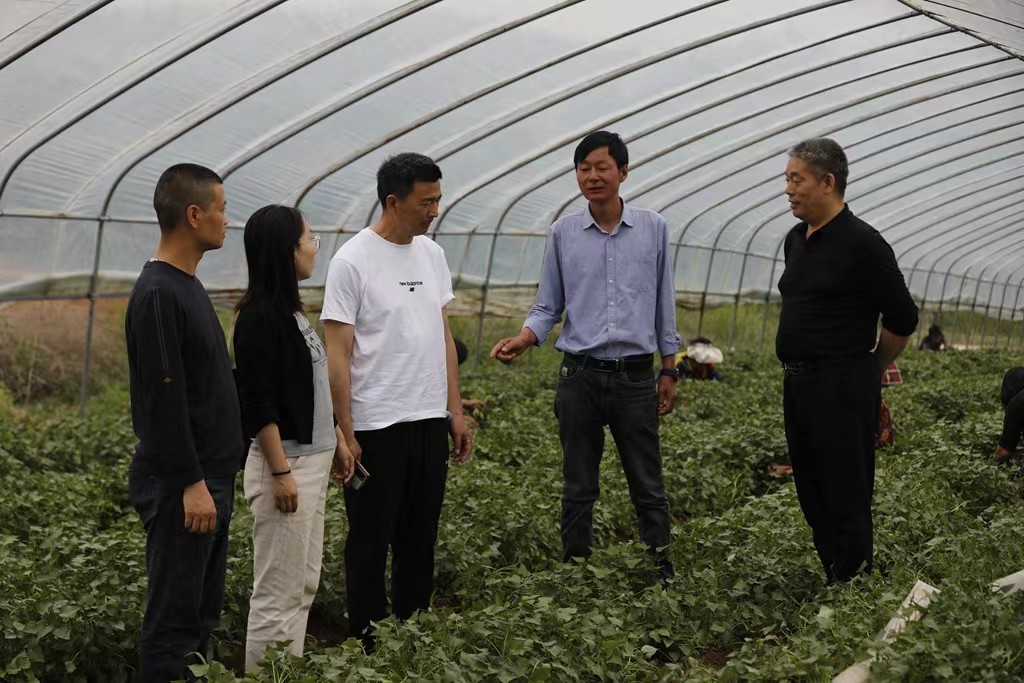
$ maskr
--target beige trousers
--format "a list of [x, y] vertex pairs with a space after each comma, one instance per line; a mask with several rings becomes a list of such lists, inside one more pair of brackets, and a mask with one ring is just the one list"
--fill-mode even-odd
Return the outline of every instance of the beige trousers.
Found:
[[298, 509], [292, 513], [282, 513], [276, 507], [271, 469], [262, 454], [250, 452], [244, 469], [244, 495], [252, 510], [254, 524], [253, 539], [254, 581], [247, 627], [245, 665], [248, 670], [257, 667], [264, 657], [264, 650], [269, 645], [291, 640], [288, 651], [302, 656], [309, 611], [319, 585], [322, 561], [326, 495], [334, 452], [334, 448], [320, 453], [287, 459], [298, 489]]

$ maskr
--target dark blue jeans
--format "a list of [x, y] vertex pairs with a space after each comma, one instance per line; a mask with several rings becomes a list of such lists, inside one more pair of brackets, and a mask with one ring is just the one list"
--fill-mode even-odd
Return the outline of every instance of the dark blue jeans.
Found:
[[155, 475], [133, 464], [129, 471], [129, 492], [131, 503], [139, 515], [147, 535], [147, 558], [148, 594], [141, 634], [139, 682], [144, 683], [164, 683], [176, 679], [193, 680], [187, 668], [188, 664], [198, 662], [189, 656], [193, 651], [207, 657], [210, 635], [219, 625], [224, 592], [229, 526], [234, 501], [234, 476], [207, 479], [206, 483], [217, 509], [217, 530], [212, 534], [196, 534], [184, 528], [183, 488], [168, 484]]
[[599, 467], [604, 447], [604, 425], [608, 425], [618, 450], [637, 518], [641, 541], [652, 549], [669, 545], [670, 519], [662, 472], [657, 409], [657, 386], [653, 366], [629, 367], [614, 373], [585, 368], [566, 356], [560, 369], [555, 405], [563, 454], [563, 490], [561, 531], [563, 543], [563, 559], [590, 556], [593, 543], [593, 507], [599, 495]]

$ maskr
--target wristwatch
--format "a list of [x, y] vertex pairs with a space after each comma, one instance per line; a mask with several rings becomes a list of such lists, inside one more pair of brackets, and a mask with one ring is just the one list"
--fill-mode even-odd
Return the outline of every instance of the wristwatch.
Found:
[[671, 369], [662, 369], [659, 374], [659, 378], [662, 377], [670, 377], [675, 380], [678, 379], [678, 371], [675, 367]]

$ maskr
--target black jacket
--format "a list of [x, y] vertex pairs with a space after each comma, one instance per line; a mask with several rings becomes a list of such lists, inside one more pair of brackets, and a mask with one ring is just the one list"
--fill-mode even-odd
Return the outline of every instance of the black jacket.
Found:
[[255, 301], [239, 312], [235, 326], [233, 340], [237, 370], [237, 383], [246, 438], [253, 438], [266, 424], [277, 423], [282, 440], [294, 439], [303, 444], [312, 443], [314, 401], [313, 368], [309, 349], [293, 315], [274, 306], [267, 301]]

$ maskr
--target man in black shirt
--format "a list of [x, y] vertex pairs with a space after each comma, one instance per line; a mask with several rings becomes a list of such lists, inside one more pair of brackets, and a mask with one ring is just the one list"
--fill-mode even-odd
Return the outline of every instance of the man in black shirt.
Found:
[[[777, 355], [784, 365], [784, 409], [786, 434], [799, 501], [829, 582], [849, 580], [860, 572], [871, 572], [873, 547], [871, 509], [874, 479], [874, 433], [877, 426], [882, 372], [905, 348], [918, 323], [917, 308], [907, 288], [891, 247], [874, 228], [854, 216], [843, 200], [849, 167], [843, 148], [828, 138], [803, 141], [790, 150], [786, 173], [786, 191], [793, 214], [802, 221], [790, 231], [785, 240], [785, 269], [779, 283], [782, 306], [776, 342]], [[876, 331], [880, 312], [883, 326], [876, 348]]]
[[192, 680], [187, 668], [189, 652], [207, 653], [209, 635], [219, 624], [225, 582], [228, 530], [232, 510], [234, 481], [243, 446], [239, 406], [224, 335], [212, 303], [194, 272], [205, 251], [222, 247], [226, 232], [224, 190], [218, 174], [195, 164], [179, 164], [162, 173], [153, 198], [162, 236], [154, 257], [144, 266], [129, 299], [125, 322], [133, 427], [139, 441], [129, 472], [129, 499], [140, 516], [147, 535], [148, 594], [140, 642], [140, 681], [165, 683], [174, 679]]

